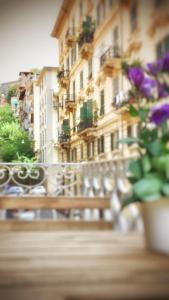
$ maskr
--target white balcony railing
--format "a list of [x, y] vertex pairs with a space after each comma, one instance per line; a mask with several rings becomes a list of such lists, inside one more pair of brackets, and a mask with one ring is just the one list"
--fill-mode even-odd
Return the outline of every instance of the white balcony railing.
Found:
[[[8, 195], [33, 196], [42, 195], [54, 197], [59, 196], [63, 196], [70, 197], [70, 202], [73, 196], [85, 196], [89, 201], [94, 197], [100, 198], [109, 197], [110, 201], [110, 208], [103, 211], [102, 218], [106, 220], [113, 220], [116, 228], [124, 229], [126, 230], [140, 227], [140, 217], [138, 209], [132, 206], [128, 211], [126, 215], [122, 210], [122, 204], [126, 195], [131, 193], [131, 187], [126, 177], [128, 166], [130, 159], [125, 158], [121, 160], [116, 160], [97, 162], [69, 163], [59, 163], [53, 164], [37, 163], [33, 164], [23, 163], [0, 163], [0, 196]], [[87, 209], [81, 214], [81, 217], [92, 219], [100, 218], [99, 209]], [[132, 217], [128, 220], [129, 213]]]

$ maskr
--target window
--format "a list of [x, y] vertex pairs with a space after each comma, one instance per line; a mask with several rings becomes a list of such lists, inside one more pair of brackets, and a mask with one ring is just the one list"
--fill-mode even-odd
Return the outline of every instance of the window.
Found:
[[84, 85], [83, 80], [83, 71], [81, 71], [80, 74], [80, 89], [83, 89]]
[[77, 132], [76, 131], [76, 115], [77, 114], [73, 113], [73, 133]]
[[94, 157], [95, 153], [95, 142], [93, 141], [88, 143], [87, 144], [87, 157], [90, 158]]
[[75, 161], [76, 163], [77, 159], [77, 150], [78, 149], [74, 148], [72, 150], [72, 161]]
[[118, 131], [116, 131], [110, 134], [110, 143], [111, 151], [113, 151], [113, 150], [118, 148]]
[[75, 99], [76, 93], [76, 83], [74, 79], [72, 86], [73, 98], [74, 99]]
[[81, 145], [81, 159], [85, 158], [84, 157], [84, 148], [82, 143]]
[[132, 127], [130, 124], [127, 128], [127, 137], [132, 137], [133, 136], [133, 132]]
[[87, 146], [87, 158], [91, 157], [90, 156], [90, 143], [88, 141]]
[[91, 152], [93, 158], [95, 154], [95, 142], [93, 140], [91, 143]]
[[104, 136], [103, 134], [100, 138], [100, 149], [101, 153], [104, 153]]
[[112, 83], [113, 89], [113, 104], [116, 104], [116, 96], [118, 95], [119, 91], [119, 77], [115, 77], [117, 78], [114, 78]]
[[159, 44], [158, 42], [156, 49], [157, 59], [160, 59], [165, 53], [169, 51], [169, 35], [167, 35]]
[[92, 58], [91, 58], [88, 63], [88, 78], [89, 80], [92, 79], [93, 73], [92, 75], [93, 63]]
[[97, 143], [98, 141], [98, 146], [97, 144], [98, 148], [98, 154], [104, 153], [104, 135], [103, 135], [98, 139]]
[[75, 47], [71, 49], [71, 66], [73, 66], [73, 65], [76, 61], [76, 45]]
[[120, 53], [119, 52], [119, 30], [118, 26], [116, 26], [113, 31], [113, 54], [115, 57], [119, 57]]
[[117, 77], [113, 79], [113, 89], [114, 95], [117, 95], [119, 92], [119, 77]]
[[73, 54], [74, 56], [73, 51], [73, 47], [71, 50], [71, 65], [72, 67], [74, 62], [73, 61]]
[[69, 57], [67, 57], [66, 63], [66, 67], [69, 72], [70, 67], [69, 62]]
[[137, 1], [134, 1], [131, 8], [130, 16], [131, 28], [131, 32], [135, 31], [137, 27]]
[[103, 116], [105, 112], [105, 107], [103, 106], [105, 106], [104, 91], [103, 89], [100, 93], [100, 116]]

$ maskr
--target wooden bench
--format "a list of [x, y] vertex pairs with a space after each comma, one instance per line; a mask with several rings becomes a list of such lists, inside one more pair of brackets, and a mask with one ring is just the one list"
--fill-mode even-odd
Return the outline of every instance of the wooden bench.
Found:
[[[35, 197], [30, 196], [18, 197], [0, 196], [0, 209], [11, 210], [9, 209], [14, 209], [18, 210], [23, 209], [31, 210], [42, 209], [68, 210], [77, 209], [81, 210], [90, 209], [98, 209], [100, 212], [106, 209], [110, 209], [110, 197], [105, 197], [101, 198], [97, 197], [87, 198], [89, 197], [66, 197], [62, 196], [56, 197], [46, 197], [42, 196], [38, 197], [34, 196]], [[36, 220], [30, 221], [5, 219], [0, 221], [0, 231], [20, 231], [53, 230], [111, 230], [113, 225], [111, 221], [107, 221], [103, 219], [95, 220], [45, 220]]]

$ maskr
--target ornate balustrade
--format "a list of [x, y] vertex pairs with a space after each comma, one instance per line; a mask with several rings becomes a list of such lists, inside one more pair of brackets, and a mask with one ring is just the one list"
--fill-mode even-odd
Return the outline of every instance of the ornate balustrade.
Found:
[[[45, 195], [43, 199], [43, 203], [40, 202], [40, 208], [46, 208], [45, 203], [45, 198], [46, 196], [47, 201], [56, 200], [56, 197], [60, 197], [59, 203], [50, 202], [50, 208], [56, 208], [54, 212], [57, 212], [57, 208], [64, 206], [63, 215], [67, 217], [84, 219], [87, 220], [97, 220], [101, 219], [114, 222], [114, 228], [128, 230], [136, 227], [140, 227], [140, 216], [137, 208], [135, 207], [127, 208], [127, 212], [126, 214], [121, 211], [123, 201], [126, 195], [130, 193], [131, 187], [126, 178], [128, 164], [131, 158], [126, 159], [97, 162], [69, 163], [61, 163], [51, 164], [37, 163], [33, 164], [21, 163], [17, 164], [13, 163], [0, 163], [0, 204], [0, 208], [4, 208], [4, 202], [1, 203], [1, 200], [8, 198], [12, 186], [14, 190], [18, 187], [16, 194], [21, 196], [29, 202], [30, 194], [32, 202], [32, 197], [36, 196], [35, 199], [40, 195]], [[66, 204], [60, 201], [65, 201], [65, 196], [68, 201], [75, 201], [67, 208], [71, 210], [67, 215]], [[45, 193], [42, 189], [42, 194], [38, 194], [38, 187], [44, 187]], [[76, 199], [81, 199], [77, 205], [77, 210], [76, 207]], [[89, 203], [88, 208], [85, 208], [86, 203]], [[106, 199], [110, 201], [103, 204]], [[84, 202], [83, 204], [84, 199], [90, 202]], [[100, 200], [102, 203], [98, 204]], [[37, 208], [37, 202], [35, 206]]]

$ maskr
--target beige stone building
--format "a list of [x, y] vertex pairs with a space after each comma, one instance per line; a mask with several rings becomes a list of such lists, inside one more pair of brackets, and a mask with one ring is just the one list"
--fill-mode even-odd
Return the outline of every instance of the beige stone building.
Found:
[[29, 71], [25, 72], [25, 71], [19, 73], [19, 86], [18, 90], [19, 108], [19, 112], [21, 124], [24, 130], [28, 131], [29, 133], [30, 138], [34, 139], [34, 89], [36, 81], [38, 77], [38, 76]]
[[43, 67], [36, 85], [35, 110], [35, 128], [36, 140], [38, 144], [37, 146], [39, 149], [39, 158], [40, 162], [53, 163], [58, 162], [58, 154], [59, 150], [58, 146], [59, 128], [59, 108], [57, 98], [58, 87], [57, 78], [57, 67]]
[[59, 145], [59, 160], [66, 161], [79, 161], [88, 160], [109, 159], [116, 156], [128, 154], [135, 150], [116, 143], [118, 139], [132, 134], [133, 136], [137, 134], [137, 125], [135, 119], [128, 118], [118, 107], [118, 103], [123, 100], [129, 87], [129, 83], [125, 79], [121, 71], [121, 63], [125, 58], [129, 61], [140, 58], [144, 63], [154, 60], [159, 57], [169, 49], [169, 1], [139, 0], [64, 0], [51, 35], [59, 40], [59, 52], [60, 72], [58, 73], [59, 87], [59, 94], [58, 92], [60, 106], [59, 113], [59, 124], [60, 128]]

